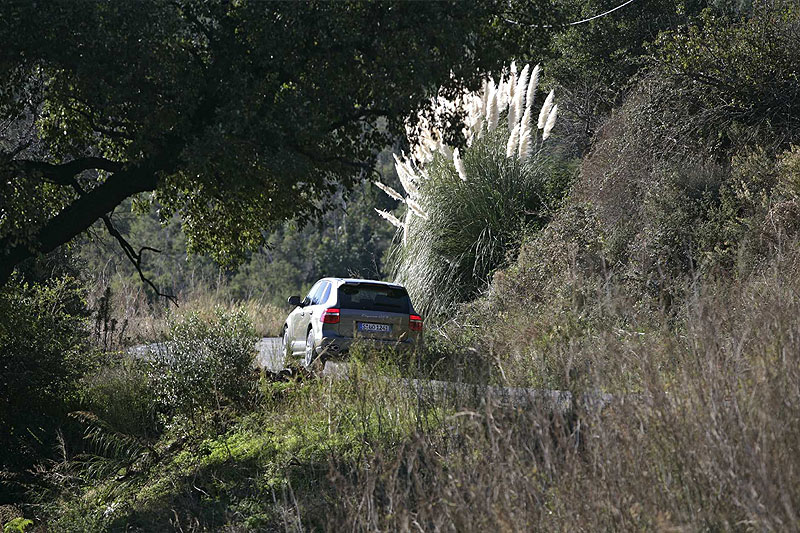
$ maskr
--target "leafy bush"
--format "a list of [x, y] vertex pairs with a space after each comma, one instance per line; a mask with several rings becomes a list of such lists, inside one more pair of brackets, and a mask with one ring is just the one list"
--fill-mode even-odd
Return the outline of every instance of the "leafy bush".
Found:
[[697, 116], [695, 134], [704, 141], [717, 143], [722, 148], [745, 140], [766, 143], [797, 143], [800, 130], [800, 85], [796, 82], [800, 68], [800, 58], [796, 52], [800, 43], [800, 8], [794, 0], [779, 0], [772, 2], [754, 2], [752, 12], [746, 16], [734, 17], [718, 16], [714, 10], [707, 9], [700, 18], [675, 31], [662, 33], [654, 49], [660, 72], [680, 83], [683, 102], [689, 111]]
[[87, 312], [84, 299], [84, 289], [72, 278], [65, 277], [38, 284], [29, 284], [13, 279], [0, 289], [0, 427], [5, 428], [0, 434], [0, 470], [24, 468], [51, 454], [50, 443], [66, 412], [76, 399], [78, 380], [92, 364], [92, 353], [88, 343]]
[[193, 419], [204, 411], [242, 402], [249, 396], [254, 372], [254, 345], [256, 338], [253, 328], [244, 310], [226, 311], [219, 309], [211, 320], [201, 318], [197, 313], [191, 313], [178, 319], [173, 325], [168, 339], [164, 345], [153, 350], [152, 357], [154, 386], [159, 401], [168, 409]]
[[80, 410], [91, 414], [118, 433], [131, 435], [144, 440], [153, 440], [160, 435], [162, 425], [158, 415], [158, 404], [153, 385], [152, 366], [146, 361], [123, 356], [108, 361], [94, 372], [87, 375], [81, 383], [81, 393]]

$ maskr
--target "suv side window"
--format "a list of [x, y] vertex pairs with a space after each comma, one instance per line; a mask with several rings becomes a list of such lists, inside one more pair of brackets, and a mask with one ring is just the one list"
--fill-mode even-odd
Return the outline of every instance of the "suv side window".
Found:
[[330, 287], [328, 282], [320, 282], [319, 286], [316, 289], [313, 293], [311, 297], [311, 301], [312, 305], [317, 305], [325, 301], [322, 297], [323, 292], [325, 291], [326, 287]]
[[323, 284], [323, 282], [319, 281], [311, 288], [304, 300], [309, 305], [314, 305], [314, 296], [318, 291]]
[[331, 283], [326, 283], [326, 286], [323, 292], [319, 304], [327, 302], [328, 299], [330, 295], [331, 289]]

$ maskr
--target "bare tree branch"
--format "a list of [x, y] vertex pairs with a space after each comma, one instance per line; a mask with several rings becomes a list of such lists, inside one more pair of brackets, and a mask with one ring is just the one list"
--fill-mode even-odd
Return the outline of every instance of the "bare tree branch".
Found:
[[143, 272], [142, 267], [143, 252], [148, 251], [156, 253], [161, 253], [161, 251], [148, 246], [141, 247], [137, 253], [133, 247], [116, 228], [108, 215], [102, 215], [102, 219], [108, 231], [119, 243], [128, 258], [136, 269], [142, 282], [150, 286], [157, 296], [165, 298], [177, 307], [179, 306], [176, 295], [161, 292], [158, 288]]
[[[152, 288], [156, 295], [164, 298], [171, 302], [178, 308], [177, 297], [171, 294], [162, 293], [154, 283], [150, 279], [146, 277], [142, 269], [142, 255], [144, 251], [150, 251], [156, 253], [161, 253], [161, 251], [148, 246], [142, 246], [137, 253], [132, 245], [127, 241], [121, 233], [114, 225], [109, 214], [103, 214], [101, 217], [108, 231], [118, 242], [126, 255], [136, 269], [141, 280]], [[75, 179], [71, 185], [80, 196], [84, 196], [85, 192]]]

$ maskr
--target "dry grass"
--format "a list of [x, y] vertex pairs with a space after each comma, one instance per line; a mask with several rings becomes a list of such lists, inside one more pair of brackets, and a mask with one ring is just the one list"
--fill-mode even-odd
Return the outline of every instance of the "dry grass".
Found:
[[718, 530], [796, 530], [800, 524], [800, 459], [796, 453], [800, 435], [800, 311], [800, 280], [795, 261], [785, 257], [760, 276], [739, 283], [709, 283], [696, 287], [681, 315], [649, 341], [648, 335], [588, 334], [587, 342], [564, 343], [560, 349], [563, 364], [586, 365], [586, 376], [579, 382], [582, 387], [601, 387], [609, 382], [607, 373], [625, 367], [635, 378], [636, 393], [617, 393], [616, 401], [599, 413], [578, 407], [567, 415], [546, 409], [502, 409], [494, 402], [464, 406], [439, 430], [421, 431], [393, 452], [379, 452], [358, 465], [335, 463], [332, 472], [342, 501], [329, 525], [336, 530], [512, 531], [535, 530], [549, 531], [644, 530], [675, 531]]
[[[278, 308], [263, 298], [240, 300], [229, 297], [223, 288], [209, 289], [198, 286], [178, 295], [178, 307], [163, 299], [151, 301], [140, 283], [114, 283], [109, 297], [106, 287], [98, 287], [89, 297], [90, 308], [94, 310], [95, 334], [108, 349], [163, 340], [167, 337], [170, 325], [175, 319], [196, 312], [203, 320], [212, 318], [216, 309], [226, 310], [243, 309], [252, 323], [258, 336], [267, 337], [279, 335], [289, 309]], [[108, 299], [111, 303], [104, 308], [103, 299]]]

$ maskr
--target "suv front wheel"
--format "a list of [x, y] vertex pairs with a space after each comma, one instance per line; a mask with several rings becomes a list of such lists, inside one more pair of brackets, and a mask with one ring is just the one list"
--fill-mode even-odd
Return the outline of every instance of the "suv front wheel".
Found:
[[289, 337], [288, 327], [284, 325], [282, 340], [281, 345], [281, 349], [284, 360], [284, 365], [288, 365], [291, 361], [292, 351], [290, 342]]
[[309, 330], [306, 341], [304, 361], [304, 365], [306, 369], [315, 373], [321, 373], [325, 364], [322, 356], [318, 355], [314, 345], [314, 335], [313, 330]]

